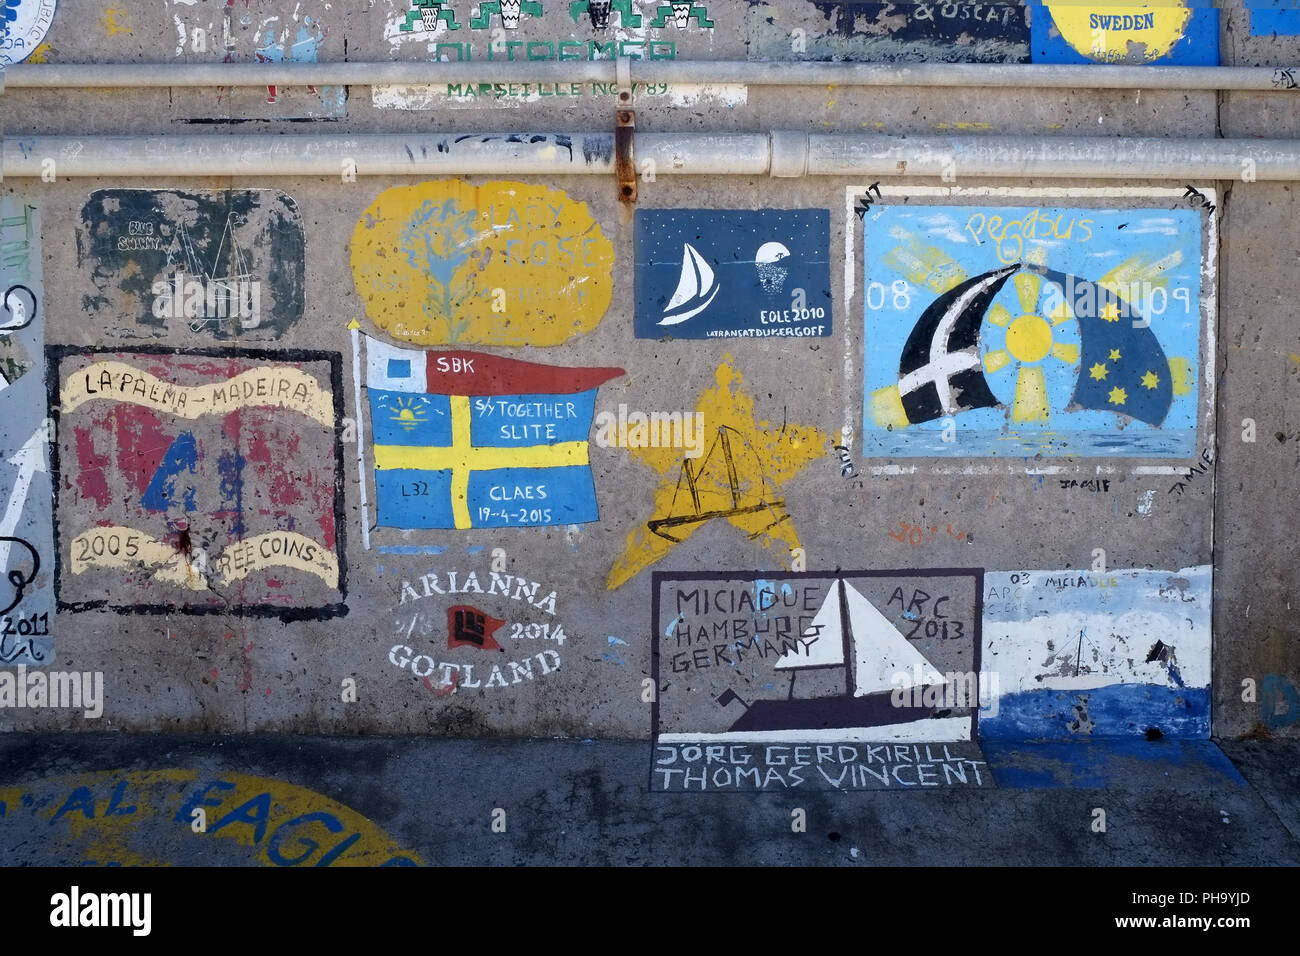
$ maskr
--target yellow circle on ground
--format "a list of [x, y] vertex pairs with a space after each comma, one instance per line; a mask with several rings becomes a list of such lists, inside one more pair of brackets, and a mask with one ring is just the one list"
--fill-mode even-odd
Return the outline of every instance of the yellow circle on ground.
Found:
[[1036, 362], [1046, 357], [1050, 350], [1053, 342], [1051, 327], [1044, 319], [1036, 315], [1022, 315], [1011, 323], [1006, 333], [1006, 350], [1014, 358], [1022, 362]]
[[1149, 3], [1097, 3], [1080, 0], [1058, 0], [1046, 4], [1056, 28], [1067, 43], [1079, 53], [1099, 62], [1149, 62], [1165, 56], [1184, 35], [1191, 13], [1181, 0], [1165, 0]]

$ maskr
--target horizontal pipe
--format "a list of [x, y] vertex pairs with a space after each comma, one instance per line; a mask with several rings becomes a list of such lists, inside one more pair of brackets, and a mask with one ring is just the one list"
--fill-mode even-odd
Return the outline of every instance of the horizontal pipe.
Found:
[[[812, 134], [783, 131], [772, 133], [638, 133], [635, 140], [635, 161], [638, 174], [928, 177], [1114, 179], [1300, 181], [1300, 140], [978, 136], [899, 136], [879, 134]], [[612, 174], [614, 166], [614, 139], [612, 133], [430, 134], [199, 135], [111, 137], [5, 136], [2, 166], [7, 177], [90, 177], [263, 176], [416, 175], [423, 176]]]
[[615, 63], [610, 61], [470, 62], [307, 62], [123, 64], [20, 64], [6, 69], [8, 87], [13, 88], [124, 88], [343, 85], [414, 85], [447, 82], [615, 82]]
[[[710, 61], [630, 59], [632, 80], [646, 83], [733, 84], [757, 86], [838, 86], [1103, 89], [1240, 90], [1284, 92], [1300, 89], [1300, 67], [1211, 67], [1035, 64], [904, 64], [780, 61]], [[19, 64], [6, 69], [6, 84], [11, 89], [188, 87], [286, 85], [408, 85], [479, 82], [616, 82], [614, 60], [570, 61], [382, 62], [94, 64]]]
[[962, 177], [1093, 179], [1149, 179], [1186, 181], [1194, 179], [1293, 181], [1300, 179], [1300, 140], [1225, 139], [1177, 139], [1122, 137], [927, 136], [918, 138], [881, 135], [833, 135], [810, 134], [808, 175], [860, 175], [936, 177], [943, 179]]
[[362, 175], [565, 174], [612, 172], [614, 146], [612, 133], [536, 134], [446, 134], [322, 134], [297, 136], [272, 134], [100, 136], [88, 137], [5, 135], [1, 157], [5, 177], [41, 176], [46, 161], [53, 160], [58, 177], [195, 176], [337, 176], [346, 170]]
[[1235, 90], [1286, 91], [1300, 81], [1300, 70], [1291, 69], [1292, 81], [1281, 67], [1181, 67], [1109, 65], [915, 63], [910, 64], [776, 61], [634, 61], [633, 78], [653, 83], [678, 82], [711, 84], [916, 87], [1114, 89]]

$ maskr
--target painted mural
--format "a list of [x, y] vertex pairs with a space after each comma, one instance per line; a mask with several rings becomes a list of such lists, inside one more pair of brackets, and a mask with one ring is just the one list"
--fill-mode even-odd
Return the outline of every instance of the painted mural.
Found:
[[[346, 59], [346, 45], [330, 26], [338, 17], [329, 0], [261, 0], [256, 4], [196, 4], [191, 0], [162, 0], [175, 34], [174, 57], [189, 62], [257, 63], [304, 62]], [[269, 85], [260, 87], [227, 87], [171, 90], [172, 102], [181, 115], [180, 122], [198, 124], [236, 124], [281, 121], [329, 121], [346, 117], [347, 86], [286, 87]], [[115, 29], [110, 26], [107, 31], [111, 40]]]
[[[1006, 746], [1011, 742], [1101, 742], [1137, 759], [1170, 759], [1131, 749], [1134, 741], [1205, 739], [1210, 734], [1210, 566], [1169, 571], [1126, 569], [1103, 572], [924, 569], [791, 574], [654, 573], [652, 666], [657, 693], [652, 712], [651, 791], [833, 789], [993, 785], [982, 744], [1001, 785], [1058, 785], [1049, 764], [1058, 758], [1074, 765], [1095, 759], [1047, 751], [1048, 763], [1036, 770]], [[1294, 722], [1295, 690], [1269, 674], [1258, 698], [1265, 728]]]
[[[1168, 546], [1170, 510], [1212, 506], [1218, 193], [1209, 187], [991, 188], [904, 186], [849, 190], [844, 298], [862, 314], [832, 358], [848, 413], [835, 440], [810, 420], [789, 421], [754, 369], [720, 352], [696, 366], [635, 369], [616, 355], [563, 355], [604, 321], [614, 300], [613, 194], [480, 177], [419, 182], [361, 196], [341, 236], [364, 315], [350, 324], [354, 421], [345, 418], [342, 355], [272, 347], [304, 337], [306, 266], [303, 213], [278, 189], [96, 189], [66, 233], [76, 239], [75, 296], [96, 346], [46, 345], [39, 211], [8, 196], [0, 208], [0, 498], [0, 663], [24, 678], [54, 661], [54, 611], [215, 614], [310, 622], [348, 614], [344, 480], [367, 556], [398, 561], [372, 571], [393, 597], [377, 615], [372, 654], [384, 679], [440, 701], [469, 694], [496, 721], [507, 696], [563, 689], [560, 664], [583, 677], [636, 663], [635, 634], [609, 635], [582, 661], [563, 648], [595, 598], [566, 618], [564, 574], [423, 559], [459, 542], [575, 544], [579, 527], [600, 521], [608, 592], [652, 570], [652, 789], [665, 791], [842, 790], [994, 786], [980, 741], [1206, 740], [1210, 732], [1210, 567], [1102, 571], [925, 567], [922, 550], [977, 554], [983, 519], [933, 511], [932, 488], [862, 525], [904, 568], [803, 571], [809, 464], [858, 479], [857, 459], [900, 470], [925, 457], [977, 471], [1087, 468], [1089, 475], [1015, 477], [1080, 509], [1112, 502]], [[741, 4], [750, 60], [1208, 65], [1219, 62], [1219, 11], [1201, 2], [918, 3], [755, 0]], [[631, 264], [620, 277], [636, 340], [804, 337], [815, 351], [833, 331], [828, 211], [808, 208], [710, 209], [636, 209]], [[395, 58], [472, 62], [709, 57], [723, 4], [590, 0], [378, 0], [369, 41]], [[162, 771], [64, 780], [0, 793], [0, 825], [18, 814], [84, 835], [193, 785], [199, 802], [175, 804], [158, 819], [206, 804], [237, 851], [280, 865], [328, 865], [369, 844], [368, 862], [413, 859], [334, 806], [311, 811], [261, 779]], [[176, 31], [176, 61], [257, 63], [346, 58], [321, 0], [218, 5], [158, 0]], [[180, 90], [179, 123], [327, 121], [345, 116], [344, 88]], [[583, 104], [618, 96], [612, 83], [491, 84], [466, 81], [431, 87], [372, 87], [375, 107], [409, 109]], [[557, 134], [438, 133], [427, 151], [454, 152], [494, 138], [590, 165], [609, 156]], [[600, 388], [630, 373], [679, 377], [667, 411], [598, 405]], [[55, 0], [20, 0], [5, 9], [4, 63], [23, 59], [48, 28]], [[1292, 728], [1300, 712], [1294, 675], [1266, 674], [1257, 706], [1265, 729]], [[639, 103], [745, 102], [745, 90], [654, 85], [633, 89]], [[594, 466], [590, 443], [625, 450], [642, 498], [607, 507], [626, 492]], [[1287, 3], [1249, 2], [1251, 36], [1296, 35]], [[720, 546], [749, 552], [772, 571], [687, 570]], [[99, 863], [140, 859], [117, 829], [87, 851]], [[133, 35], [127, 14], [112, 7], [102, 23], [110, 41]], [[1135, 471], [1163, 476], [1131, 489], [1115, 471], [1136, 460]], [[547, 365], [497, 353], [551, 348]]]
[[83, 208], [77, 234], [77, 262], [85, 286], [81, 307], [103, 333], [124, 338], [155, 338], [189, 332], [206, 339], [260, 341], [276, 340], [302, 318], [304, 308], [305, 258], [303, 224], [295, 201], [275, 190], [233, 190], [204, 192], [115, 188], [94, 191]]
[[1219, 10], [1204, 0], [1157, 0], [1139, 3], [1036, 0], [1029, 5], [1033, 62], [1049, 63], [1214, 66], [1219, 65]]
[[[561, 190], [515, 182], [493, 182], [475, 185], [458, 179], [387, 188], [364, 212], [351, 237], [351, 261], [355, 284], [372, 321], [395, 339], [422, 345], [556, 346], [595, 327], [605, 315], [612, 297], [614, 248], [583, 202], [575, 202]], [[553, 148], [572, 150], [572, 144], [557, 143]]]
[[0, 22], [0, 68], [27, 60], [42, 43], [52, 24], [57, 8], [57, 0], [8, 0], [0, 9], [3, 18]]
[[1024, 204], [958, 205], [887, 201], [870, 204], [862, 213], [865, 338], [865, 400], [862, 454], [866, 457], [954, 456], [1022, 458], [1036, 456], [1195, 458], [1199, 417], [1211, 399], [1200, 383], [1207, 337], [1202, 333], [1208, 288], [1213, 291], [1213, 255], [1206, 252], [1213, 212], [1164, 190], [1169, 201], [1116, 208], [1059, 204], [1047, 196], [1026, 192]]
[[845, 2], [841, 0], [813, 0], [804, 4], [754, 2], [747, 18], [750, 59], [888, 62], [1028, 63], [1218, 65], [1218, 10], [1197, 0], [1162, 0], [1150, 3], [1033, 0], [1029, 2]]
[[825, 210], [672, 210], [638, 210], [635, 225], [636, 270], [635, 333], [638, 338], [823, 337], [831, 335], [832, 317], [829, 264], [829, 213]]
[[958, 683], [952, 674], [979, 674], [979, 572], [920, 571], [720, 576], [655, 573], [657, 671], [661, 689], [655, 734], [661, 741], [704, 736], [722, 741], [972, 740], [979, 694], [958, 701]]
[[[374, 480], [377, 528], [422, 529], [504, 528], [580, 524], [599, 520], [588, 442], [599, 385], [624, 374], [620, 368], [569, 368], [532, 363], [469, 351], [421, 351], [398, 348], [354, 331], [354, 344], [364, 344], [370, 439], [362, 444], [361, 481]], [[363, 542], [369, 547], [370, 522], [367, 503], [363, 502]]]
[[117, 770], [52, 777], [0, 789], [0, 824], [11, 847], [24, 847], [40, 862], [56, 859], [60, 865], [109, 866], [223, 865], [244, 866], [419, 866], [423, 861], [363, 815], [308, 788], [284, 781], [242, 773], [174, 768], [153, 770]]
[[[489, 61], [574, 61], [627, 59], [674, 60], [697, 52], [708, 57], [713, 41], [714, 23], [706, 3], [645, 4], [631, 0], [554, 0], [513, 2], [493, 0], [465, 10], [452, 3], [427, 0], [393, 2], [382, 32], [393, 55], [454, 62]], [[372, 87], [372, 103], [380, 109], [415, 110], [567, 107], [618, 102], [618, 87], [613, 81], [517, 82], [484, 82], [466, 78], [435, 84], [383, 84]], [[631, 91], [640, 107], [745, 104], [748, 88], [739, 84], [636, 83]]]
[[842, 0], [815, 0], [805, 3], [754, 2], [747, 17], [749, 59], [800, 59], [833, 61], [1030, 63], [1030, 34], [1027, 9], [1019, 2], [950, 3], [846, 2]]
[[564, 645], [571, 636], [557, 607], [558, 591], [525, 575], [494, 571], [486, 567], [459, 571], [437, 566], [424, 573], [398, 572], [400, 597], [393, 611], [392, 632], [384, 636], [388, 663], [409, 675], [422, 689], [435, 698], [497, 696], [497, 692], [531, 686], [560, 673]]
[[1208, 737], [1210, 732], [1211, 568], [1207, 565], [1172, 571], [1129, 569], [1093, 573], [1075, 570], [986, 572], [983, 621], [984, 667], [998, 673], [1000, 694], [995, 715], [980, 718], [980, 736], [987, 739], [1085, 739], [1089, 737], [1137, 737], [1151, 732], [1164, 737]]
[[[965, 764], [981, 758], [972, 743], [979, 709], [997, 693], [980, 674], [980, 571], [916, 570], [765, 575], [657, 572], [654, 576], [652, 666], [658, 694], [652, 716], [654, 789], [691, 789], [691, 780], [703, 773], [700, 789], [776, 789], [807, 785], [808, 789], [854, 789], [888, 787], [894, 766], [927, 763], [930, 783], [980, 785], [979, 774], [969, 779]], [[772, 757], [775, 751], [786, 757], [782, 770]], [[787, 779], [801, 767], [806, 780]]]
[[755, 399], [743, 386], [743, 379], [728, 354], [715, 371], [715, 384], [699, 394], [695, 410], [705, 424], [704, 452], [692, 454], [668, 443], [629, 443], [632, 457], [660, 476], [647, 520], [628, 533], [624, 547], [608, 574], [607, 588], [613, 590], [659, 561], [706, 524], [727, 522], [741, 538], [765, 548], [776, 562], [789, 567], [792, 553], [802, 545], [782, 490], [791, 480], [827, 450], [828, 437], [814, 426], [785, 421], [780, 425], [760, 419]]
[[714, 25], [707, 3], [683, 2], [647, 3], [631, 0], [486, 0], [467, 10], [448, 0], [387, 0], [388, 11], [382, 33], [393, 54], [413, 49], [438, 60], [597, 60], [623, 56], [639, 59], [676, 59], [678, 44], [700, 31], [710, 38]]
[[58, 406], [59, 439], [54, 467], [58, 480], [59, 608], [81, 610], [104, 607], [119, 611], [213, 613], [276, 616], [286, 619], [323, 618], [346, 612], [342, 508], [341, 360], [337, 353], [196, 349], [179, 356], [171, 350], [51, 347], [51, 407]]
[[47, 665], [53, 662], [54, 576], [55, 556], [52, 525], [52, 492], [48, 456], [49, 444], [53, 436], [45, 411], [44, 288], [40, 242], [41, 222], [39, 209], [10, 194], [0, 198], [0, 362], [0, 492], [3, 502], [0, 526], [0, 666]]

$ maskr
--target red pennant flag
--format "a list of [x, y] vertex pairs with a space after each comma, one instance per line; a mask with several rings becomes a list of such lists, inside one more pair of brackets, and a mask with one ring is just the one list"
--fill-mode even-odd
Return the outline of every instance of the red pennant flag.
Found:
[[506, 621], [494, 618], [471, 606], [465, 605], [457, 605], [448, 608], [447, 614], [448, 624], [448, 640], [447, 645], [449, 649], [461, 646], [469, 646], [484, 650], [492, 650], [504, 652], [504, 648], [493, 638], [493, 634], [504, 625]]

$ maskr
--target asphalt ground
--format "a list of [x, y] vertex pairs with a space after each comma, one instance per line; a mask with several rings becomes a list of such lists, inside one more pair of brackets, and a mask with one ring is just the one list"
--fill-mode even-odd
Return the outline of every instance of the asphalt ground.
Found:
[[646, 741], [451, 739], [382, 737], [57, 735], [13, 734], [0, 737], [0, 863], [6, 866], [220, 865], [335, 866], [352, 864], [658, 866], [1263, 866], [1300, 864], [1300, 741], [1290, 739], [1223, 741], [1099, 740], [1075, 744], [983, 744], [986, 765], [978, 786], [889, 785], [877, 790], [783, 789], [773, 792], [651, 792], [651, 747]]

